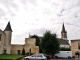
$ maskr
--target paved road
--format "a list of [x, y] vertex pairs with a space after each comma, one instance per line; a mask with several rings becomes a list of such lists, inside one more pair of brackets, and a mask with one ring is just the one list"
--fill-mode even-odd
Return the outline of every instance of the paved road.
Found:
[[[52, 60], [80, 60], [80, 59], [49, 59]], [[25, 60], [23, 59], [25, 58], [21, 59], [19, 60]]]
[[49, 59], [52, 60], [80, 60], [80, 59]]
[[[75, 57], [77, 58], [65, 59], [49, 59], [52, 60], [80, 60], [80, 56], [79, 58]], [[22, 59], [18, 59], [20, 60], [24, 60], [24, 56]]]

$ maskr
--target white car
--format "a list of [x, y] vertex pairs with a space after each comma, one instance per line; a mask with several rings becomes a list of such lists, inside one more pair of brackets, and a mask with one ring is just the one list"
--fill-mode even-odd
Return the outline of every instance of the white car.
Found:
[[33, 54], [33, 55], [25, 57], [24, 59], [27, 60], [47, 60], [47, 58], [42, 54]]

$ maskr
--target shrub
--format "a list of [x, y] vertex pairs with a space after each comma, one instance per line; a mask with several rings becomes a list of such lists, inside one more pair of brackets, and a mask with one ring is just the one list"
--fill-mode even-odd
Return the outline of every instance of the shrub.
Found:
[[60, 47], [60, 51], [71, 51], [71, 49], [70, 48]]
[[25, 49], [23, 47], [22, 54], [23, 55], [25, 55]]

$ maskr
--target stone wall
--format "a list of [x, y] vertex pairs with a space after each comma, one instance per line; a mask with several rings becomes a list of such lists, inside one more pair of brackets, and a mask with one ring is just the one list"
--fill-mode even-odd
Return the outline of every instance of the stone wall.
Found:
[[78, 47], [78, 43], [80, 43], [80, 40], [71, 40], [71, 48], [72, 54], [74, 57], [77, 52], [80, 53], [80, 49]]
[[0, 30], [1, 37], [0, 44], [0, 54], [3, 54], [4, 52], [4, 47], [5, 43], [4, 45], [5, 41], [5, 33]]
[[30, 48], [31, 49], [31, 53], [39, 53], [39, 48], [40, 47], [36, 46], [36, 39], [34, 38], [26, 38], [25, 41], [25, 48], [26, 52], [30, 52]]
[[22, 54], [23, 47], [25, 49], [25, 53], [30, 53], [28, 52], [35, 53], [39, 53], [39, 47], [35, 45], [36, 41], [36, 39], [34, 38], [26, 38], [25, 40], [25, 44], [23, 45], [14, 45], [16, 44], [12, 45], [11, 46], [11, 54], [18, 54], [18, 50], [20, 50], [20, 54]]
[[22, 53], [23, 45], [18, 45], [14, 44], [16, 45], [11, 45], [11, 54], [18, 54], [18, 50], [20, 50], [20, 55]]

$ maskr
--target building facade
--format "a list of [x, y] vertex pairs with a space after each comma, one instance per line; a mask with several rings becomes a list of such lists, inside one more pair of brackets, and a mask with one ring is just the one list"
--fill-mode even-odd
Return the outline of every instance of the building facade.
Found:
[[72, 55], [75, 56], [76, 54], [80, 54], [80, 39], [74, 39], [76, 40], [71, 40], [71, 47]]
[[2, 53], [6, 54], [6, 53], [10, 54], [11, 48], [11, 42], [12, 30], [10, 24], [10, 22], [8, 22], [8, 24], [5, 29], [4, 31], [0, 30], [0, 54], [4, 54]]
[[[13, 32], [9, 21], [5, 29], [3, 30], [5, 31], [0, 30], [0, 54], [21, 54], [24, 47], [25, 51], [25, 53], [30, 53], [28, 52], [33, 53], [39, 53], [39, 48], [40, 47], [36, 46], [36, 39], [34, 38], [30, 38], [30, 35], [29, 38], [25, 38], [25, 44], [24, 45], [12, 44], [11, 43], [12, 32]], [[66, 32], [64, 24], [63, 22], [61, 34], [61, 38], [58, 38], [58, 39], [60, 43], [61, 48], [62, 47], [69, 48], [70, 46], [70, 45], [67, 39], [67, 30]]]
[[36, 44], [36, 39], [34, 38], [25, 38], [25, 44], [24, 45], [20, 45], [16, 44], [15, 46], [15, 44], [11, 44], [12, 30], [10, 23], [9, 21], [4, 31], [0, 30], [0, 54], [21, 54], [24, 47], [25, 51], [25, 53], [30, 53], [28, 52], [35, 53], [39, 53], [39, 48], [40, 47], [36, 46], [35, 42]]

